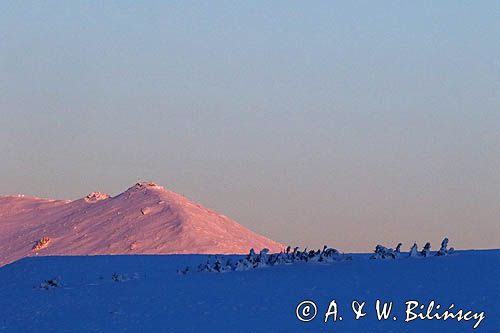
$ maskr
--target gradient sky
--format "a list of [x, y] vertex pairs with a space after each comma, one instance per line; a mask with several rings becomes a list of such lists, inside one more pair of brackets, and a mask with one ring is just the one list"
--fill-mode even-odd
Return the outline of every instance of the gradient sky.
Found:
[[325, 243], [345, 251], [370, 250], [378, 243], [392, 246], [403, 240], [405, 248], [431, 240], [435, 248], [444, 236], [451, 237], [450, 245], [460, 248], [500, 248], [500, 1], [401, 1], [349, 1], [344, 3], [283, 1], [217, 2], [160, 1], [138, 2], [1, 1], [0, 12], [0, 194], [23, 194], [54, 198], [77, 198], [96, 190], [116, 195], [139, 180], [152, 180], [231, 217], [250, 228], [282, 242], [318, 248]]

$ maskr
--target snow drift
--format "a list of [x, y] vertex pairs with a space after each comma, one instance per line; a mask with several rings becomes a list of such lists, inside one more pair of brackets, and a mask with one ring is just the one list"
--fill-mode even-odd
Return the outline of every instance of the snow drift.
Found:
[[0, 197], [0, 266], [27, 256], [42, 255], [85, 255], [108, 254], [230, 254], [248, 253], [251, 248], [261, 249], [268, 248], [274, 253], [283, 250], [283, 245], [251, 231], [225, 216], [208, 209], [154, 183], [138, 183], [114, 198], [96, 191], [83, 198], [73, 201], [51, 200], [20, 196], [12, 196]]
[[[481, 332], [494, 333], [500, 330], [500, 283], [500, 250], [480, 251], [455, 251], [454, 255], [413, 258], [406, 252], [399, 260], [369, 260], [371, 254], [349, 254], [353, 259], [326, 263], [297, 263], [229, 273], [197, 273], [182, 275], [175, 273], [179, 267], [196, 267], [207, 260], [206, 255], [42, 257], [26, 258], [0, 268], [0, 332], [364, 332], [437, 332]], [[477, 329], [473, 330], [474, 320], [415, 320], [405, 323], [405, 303], [411, 299], [428, 305], [432, 300], [441, 305], [443, 310], [455, 303], [455, 309], [484, 311], [486, 317]], [[316, 302], [318, 313], [314, 321], [302, 322], [296, 316], [296, 308], [304, 299]], [[378, 298], [383, 302], [394, 302], [392, 314], [398, 318], [378, 321], [375, 312], [375, 303]], [[324, 321], [324, 315], [332, 299], [337, 301], [343, 321]], [[367, 315], [358, 321], [350, 307], [353, 300], [364, 302]], [[235, 262], [245, 256], [230, 256]]]

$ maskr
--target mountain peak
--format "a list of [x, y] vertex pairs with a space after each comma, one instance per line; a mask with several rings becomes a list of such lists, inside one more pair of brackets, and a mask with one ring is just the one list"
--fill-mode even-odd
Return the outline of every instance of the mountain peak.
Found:
[[[152, 182], [139, 182], [117, 196], [111, 197], [100, 192], [93, 192], [79, 200], [71, 201], [49, 200], [35, 200], [21, 197], [14, 201], [0, 198], [0, 265], [31, 255], [84, 255], [107, 254], [170, 254], [179, 253], [228, 254], [247, 253], [250, 248], [260, 249], [265, 248], [278, 252], [283, 249], [283, 245], [257, 234], [242, 226], [233, 220]], [[45, 237], [51, 240], [48, 246], [35, 253], [32, 245]]]
[[138, 182], [131, 188], [149, 188], [160, 189], [164, 189], [163, 187], [153, 182]]

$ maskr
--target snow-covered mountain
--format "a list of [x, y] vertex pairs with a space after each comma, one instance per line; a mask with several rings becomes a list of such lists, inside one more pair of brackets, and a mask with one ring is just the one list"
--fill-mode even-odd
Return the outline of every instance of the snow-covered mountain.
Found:
[[96, 192], [75, 201], [50, 200], [31, 197], [17, 196], [0, 197], [0, 266], [26, 256], [43, 255], [84, 255], [107, 254], [186, 254], [191, 253], [206, 254], [213, 253], [228, 254], [247, 253], [250, 248], [260, 249], [268, 248], [273, 252], [278, 252], [283, 249], [283, 245], [251, 231], [225, 216], [208, 209], [154, 183], [138, 183], [115, 197]]

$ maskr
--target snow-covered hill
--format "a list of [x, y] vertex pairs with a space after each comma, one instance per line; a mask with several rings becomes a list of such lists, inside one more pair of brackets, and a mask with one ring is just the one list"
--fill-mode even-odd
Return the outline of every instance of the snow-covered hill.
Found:
[[[448, 332], [500, 332], [500, 250], [486, 251], [458, 251], [452, 255], [423, 258], [404, 258], [396, 260], [369, 260], [370, 255], [353, 255], [351, 259], [326, 264], [314, 263], [276, 266], [246, 271], [222, 273], [194, 273], [179, 275], [176, 270], [187, 265], [194, 267], [207, 260], [205, 255], [46, 257], [26, 258], [0, 268], [0, 332], [236, 332]], [[453, 311], [468, 310], [486, 315], [475, 331], [473, 327], [477, 320], [413, 320], [405, 323], [405, 301], [414, 300], [427, 305], [433, 300], [442, 307], [437, 312], [441, 313], [454, 303]], [[295, 308], [303, 300], [315, 301], [318, 313], [315, 319], [309, 322], [298, 321]], [[393, 310], [388, 320], [377, 321], [374, 304], [378, 298], [383, 302], [394, 301]], [[338, 314], [343, 320], [324, 322], [324, 315], [332, 299], [338, 304]], [[367, 315], [355, 321], [351, 306], [353, 300], [366, 303], [364, 310]]]
[[152, 183], [138, 183], [115, 197], [96, 192], [75, 201], [50, 200], [30, 197], [16, 196], [0, 197], [0, 266], [26, 256], [47, 255], [127, 254], [246, 253], [252, 247], [257, 249], [266, 248], [278, 252], [283, 249], [282, 245], [247, 229], [227, 217], [206, 208], [162, 187]]

